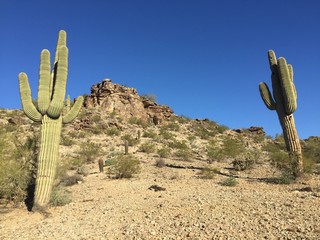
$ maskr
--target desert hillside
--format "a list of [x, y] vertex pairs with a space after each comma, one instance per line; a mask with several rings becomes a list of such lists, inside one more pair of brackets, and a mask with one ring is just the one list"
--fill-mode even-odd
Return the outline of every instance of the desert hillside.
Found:
[[243, 129], [232, 129], [207, 119], [191, 119], [181, 116], [176, 116], [170, 107], [157, 104], [154, 96], [139, 96], [137, 90], [112, 83], [109, 79], [91, 87], [91, 93], [85, 97], [84, 107], [76, 120], [63, 126], [60, 148], [60, 163], [49, 210], [41, 213], [28, 211], [25, 203], [27, 183], [32, 177], [37, 153], [40, 126], [27, 119], [21, 110], [0, 110], [1, 139], [0, 143], [2, 159], [0, 173], [0, 239], [268, 239], [320, 239], [320, 226], [319, 222], [320, 208], [320, 141], [318, 137], [311, 137], [301, 141], [305, 158], [305, 176], [297, 181], [292, 178], [290, 167], [282, 136], [278, 136], [274, 139], [266, 135], [261, 127], [254, 126]]

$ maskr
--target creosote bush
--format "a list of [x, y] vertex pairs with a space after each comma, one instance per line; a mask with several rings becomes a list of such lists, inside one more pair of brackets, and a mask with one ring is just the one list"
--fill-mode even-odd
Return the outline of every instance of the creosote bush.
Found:
[[231, 187], [236, 186], [238, 183], [235, 177], [231, 176], [229, 177], [223, 181], [219, 183], [223, 186], [226, 186]]
[[130, 146], [134, 146], [138, 144], [140, 141], [139, 139], [132, 137], [132, 135], [128, 134], [126, 134], [120, 138], [124, 141], [128, 141], [128, 145]]
[[143, 137], [148, 138], [155, 139], [159, 136], [158, 135], [154, 130], [146, 130], [145, 132], [144, 130]]
[[210, 168], [211, 167], [208, 167], [204, 168], [200, 171], [199, 176], [200, 174], [200, 178], [205, 179], [213, 179], [219, 171], [218, 169]]
[[161, 168], [165, 166], [165, 162], [164, 159], [160, 158], [156, 160], [155, 165], [157, 167]]
[[65, 189], [59, 186], [54, 188], [51, 194], [50, 205], [53, 206], [63, 206], [68, 204], [72, 201], [70, 193]]
[[120, 134], [120, 130], [119, 129], [115, 127], [110, 127], [112, 128], [108, 128], [106, 131], [106, 134], [109, 136], [119, 136]]
[[164, 147], [159, 149], [158, 148], [157, 152], [161, 158], [166, 158], [170, 156], [171, 154], [171, 149], [167, 147]]
[[99, 145], [95, 143], [91, 142], [87, 143], [82, 143], [80, 146], [80, 150], [78, 151], [79, 157], [80, 158], [83, 160], [83, 163], [90, 163], [94, 162], [97, 157], [101, 154], [101, 149]]
[[144, 152], [150, 154], [150, 153], [154, 153], [156, 149], [156, 147], [153, 143], [149, 143], [148, 142], [141, 144], [139, 148], [139, 151]]
[[126, 154], [128, 155], [117, 155], [115, 159], [114, 164], [112, 164], [108, 170], [108, 174], [110, 174], [114, 176], [114, 178], [130, 178], [134, 176], [134, 174], [136, 174], [140, 172], [140, 161], [134, 156], [130, 154]]
[[[17, 137], [13, 139], [6, 132], [0, 132], [0, 154], [1, 158], [0, 165], [0, 199], [3, 199], [7, 201], [12, 201], [16, 204], [22, 202], [25, 198], [27, 194], [27, 189], [28, 185], [34, 181], [35, 167], [38, 152], [37, 149], [37, 143], [38, 137], [37, 135], [29, 136], [24, 140]], [[14, 142], [14, 145], [10, 144], [10, 143]]]

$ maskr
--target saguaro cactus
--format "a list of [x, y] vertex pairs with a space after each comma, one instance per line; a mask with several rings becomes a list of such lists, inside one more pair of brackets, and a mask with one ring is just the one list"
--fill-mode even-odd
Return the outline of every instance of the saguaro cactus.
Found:
[[27, 75], [24, 73], [19, 73], [19, 80], [20, 94], [23, 110], [30, 119], [36, 122], [41, 122], [41, 128], [40, 149], [37, 166], [36, 186], [35, 191], [34, 206], [40, 208], [46, 208], [49, 203], [59, 155], [58, 151], [60, 139], [62, 123], [69, 123], [76, 117], [80, 110], [83, 103], [83, 96], [78, 97], [72, 108], [63, 116], [62, 115], [66, 90], [66, 86], [68, 70], [68, 49], [66, 46], [66, 32], [62, 30], [59, 33], [53, 69], [51, 72], [50, 61], [50, 55], [49, 51], [45, 49], [41, 52], [40, 63], [39, 80], [37, 104], [33, 104], [31, 92]]
[[285, 58], [280, 57], [277, 61], [274, 51], [269, 50], [268, 55], [271, 71], [272, 72], [271, 76], [272, 82], [273, 98], [268, 87], [266, 83], [262, 82], [259, 85], [260, 94], [264, 102], [268, 109], [272, 110], [276, 110], [282, 128], [286, 146], [290, 157], [293, 163], [293, 173], [297, 178], [303, 174], [303, 165], [301, 147], [298, 135], [296, 129], [293, 114], [297, 107], [297, 94], [293, 80], [293, 70], [291, 65], [286, 63]]

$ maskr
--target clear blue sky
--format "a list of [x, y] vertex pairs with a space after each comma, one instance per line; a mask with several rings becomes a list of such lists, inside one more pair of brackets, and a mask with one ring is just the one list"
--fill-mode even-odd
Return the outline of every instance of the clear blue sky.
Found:
[[159, 103], [168, 105], [179, 115], [183, 115], [193, 118], [208, 118], [232, 128], [243, 128], [253, 126], [262, 126], [269, 136], [282, 132], [276, 113], [267, 109], [260, 98], [258, 87], [260, 80], [271, 84], [267, 53], [268, 49], [273, 49], [278, 57], [283, 56], [293, 65], [298, 96], [298, 109], [294, 114], [300, 139], [320, 135], [320, 0], [314, 0], [178, 0], [27, 0], [0, 0], [0, 82], [0, 107], [14, 109], [21, 108], [17, 76], [22, 70], [29, 75], [34, 98], [37, 94], [39, 59], [41, 50], [45, 48], [54, 54], [58, 30], [65, 29], [68, 35], [69, 61], [69, 76], [67, 86], [67, 92], [72, 98], [90, 92], [90, 87], [106, 78], [111, 78], [114, 82], [136, 88], [139, 94], [155, 94]]

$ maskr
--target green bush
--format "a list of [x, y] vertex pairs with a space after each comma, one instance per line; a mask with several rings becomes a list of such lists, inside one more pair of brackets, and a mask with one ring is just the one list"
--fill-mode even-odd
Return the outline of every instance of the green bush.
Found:
[[35, 171], [35, 166], [38, 152], [37, 151], [37, 142], [38, 136], [34, 135], [29, 137], [24, 141], [17, 137], [18, 138], [13, 139], [14, 146], [8, 144], [13, 141], [4, 134], [1, 134], [0, 139], [0, 155], [2, 158], [0, 162], [0, 197], [8, 201], [12, 201], [16, 203], [23, 201], [27, 194], [27, 189], [28, 185], [32, 183], [34, 179]]
[[50, 204], [52, 206], [63, 206], [68, 204], [72, 201], [70, 193], [65, 189], [64, 189], [61, 187], [58, 187], [54, 188], [51, 195]]
[[119, 136], [120, 134], [120, 130], [119, 129], [115, 127], [110, 127], [112, 128], [108, 128], [106, 131], [106, 134], [109, 136]]
[[170, 123], [169, 123], [166, 125], [162, 127], [161, 128], [162, 131], [169, 131], [167, 130], [174, 131], [179, 131], [180, 129], [180, 128], [179, 124], [175, 123], [176, 122], [172, 122]]
[[128, 141], [128, 145], [130, 146], [134, 146], [137, 145], [140, 141], [139, 139], [135, 138], [128, 134], [125, 135], [120, 138], [124, 141]]
[[200, 178], [207, 179], [212, 179], [217, 175], [215, 174], [219, 173], [219, 170], [210, 168], [209, 167], [205, 167], [207, 168], [202, 169], [199, 174], [200, 176]]
[[187, 141], [183, 141], [173, 140], [174, 141], [170, 141], [168, 145], [170, 147], [173, 149], [187, 150], [189, 148], [186, 142]]
[[66, 135], [62, 135], [61, 138], [61, 145], [66, 146], [70, 146], [74, 145], [75, 141], [67, 136]]
[[240, 139], [225, 138], [222, 140], [222, 144], [221, 147], [219, 147], [215, 145], [211, 142], [207, 149], [207, 153], [209, 160], [216, 160], [218, 161], [230, 158], [235, 159], [244, 154], [245, 154], [246, 150], [246, 149], [243, 143]]
[[187, 149], [180, 149], [175, 152], [175, 156], [180, 158], [185, 161], [190, 161], [192, 158], [192, 154], [191, 150]]
[[126, 154], [128, 155], [120, 155], [116, 156], [114, 164], [110, 166], [109, 170], [108, 168], [108, 173], [112, 175], [116, 178], [130, 178], [134, 176], [132, 175], [139, 173], [140, 169], [140, 161], [134, 156], [130, 154]]
[[168, 140], [175, 140], [175, 135], [165, 129], [161, 128], [160, 131], [160, 135], [163, 139]]
[[240, 171], [250, 169], [255, 165], [253, 164], [257, 163], [261, 155], [261, 151], [257, 149], [253, 150], [248, 150], [240, 155], [236, 157], [236, 158], [232, 163], [235, 170]]
[[83, 163], [93, 163], [97, 157], [101, 154], [101, 149], [99, 145], [92, 142], [84, 143], [83, 142], [80, 146], [80, 150], [78, 152], [79, 157], [82, 161], [83, 159]]
[[229, 177], [223, 181], [219, 183], [223, 186], [227, 186], [232, 187], [237, 185], [238, 183], [235, 177], [231, 176], [232, 177]]
[[147, 128], [150, 124], [149, 124], [144, 120], [140, 118], [132, 117], [130, 119], [129, 117], [128, 123], [131, 124], [137, 125], [143, 127], [143, 128]]
[[154, 153], [156, 149], [156, 146], [154, 144], [150, 143], [144, 143], [140, 145], [139, 150], [139, 151], [144, 152], [150, 154], [150, 153]]
[[148, 138], [155, 139], [159, 136], [158, 135], [155, 131], [151, 130], [148, 130], [143, 133], [143, 137]]
[[161, 158], [165, 158], [169, 157], [171, 153], [171, 149], [167, 147], [164, 147], [159, 149], [158, 148], [157, 152]]
[[154, 103], [157, 103], [156, 96], [157, 95], [151, 94], [143, 94], [140, 96], [142, 99], [143, 100], [148, 100]]

